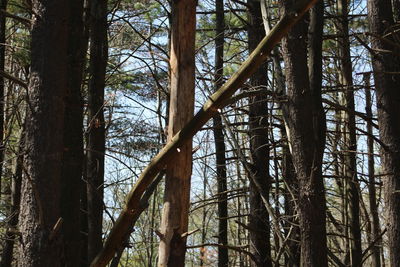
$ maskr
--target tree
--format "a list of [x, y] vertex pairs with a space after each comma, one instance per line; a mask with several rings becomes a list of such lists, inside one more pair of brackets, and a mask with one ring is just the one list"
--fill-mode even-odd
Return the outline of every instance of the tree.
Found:
[[[176, 135], [193, 116], [194, 108], [194, 97], [195, 59], [194, 61], [195, 46], [196, 8], [197, 4], [196, 0], [189, 1], [172, 1], [171, 5], [171, 32], [170, 69], [170, 100], [169, 115], [168, 136], [169, 142], [175, 134]], [[192, 167], [192, 146], [191, 139], [187, 139], [182, 146], [177, 147], [178, 153], [173, 162], [167, 165], [166, 172], [166, 177], [164, 197], [164, 204], [161, 224], [160, 229], [161, 234], [160, 239], [158, 266], [184, 266], [185, 260], [187, 231], [188, 229], [188, 216], [190, 200], [190, 186]]]
[[[301, 266], [327, 266], [326, 221], [326, 214], [325, 193], [322, 175], [322, 159], [325, 143], [325, 131], [324, 114], [322, 109], [321, 94], [316, 90], [311, 91], [307, 61], [307, 46], [306, 42], [307, 30], [307, 25], [304, 19], [292, 28], [287, 37], [283, 38], [282, 47], [286, 73], [287, 93], [288, 101], [283, 107], [283, 111], [293, 162], [299, 182], [298, 210], [301, 235]], [[282, 4], [283, 12], [287, 12], [294, 3], [293, 1], [287, 1]], [[311, 118], [306, 120], [303, 118]]]
[[86, 168], [87, 188], [87, 203], [88, 225], [88, 261], [91, 262], [101, 249], [102, 245], [103, 200], [104, 194], [103, 188], [104, 184], [104, 165], [105, 143], [104, 101], [105, 79], [108, 55], [107, 26], [107, 0], [92, 0], [90, 8], [90, 67], [90, 79], [88, 89], [88, 120], [89, 124], [87, 129], [88, 137], [86, 151], [87, 164]]
[[400, 106], [400, 78], [398, 74], [400, 70], [400, 60], [398, 54], [398, 47], [395, 45], [396, 35], [392, 28], [395, 24], [391, 0], [368, 0], [368, 16], [371, 38], [371, 54], [376, 93], [376, 97], [378, 113], [379, 129], [381, 144], [381, 152], [383, 172], [385, 175], [385, 207], [387, 215], [388, 243], [391, 266], [400, 266], [400, 248], [398, 245], [400, 242], [400, 194], [398, 193], [400, 189], [400, 142], [399, 138], [400, 134], [400, 122], [399, 118]]
[[31, 57], [31, 74], [29, 86], [28, 109], [26, 127], [25, 151], [20, 211], [19, 218], [19, 229], [21, 233], [18, 262], [18, 266], [60, 266], [63, 253], [62, 233], [60, 231], [63, 221], [61, 217], [61, 165], [62, 167], [65, 98], [68, 85], [67, 79], [68, 69], [67, 45], [68, 35], [68, 24], [69, 8], [68, 1], [60, 1], [34, 0], [32, 4], [34, 20], [32, 26]]
[[[266, 95], [259, 94], [249, 98], [249, 115], [250, 149], [252, 164], [252, 175], [266, 195], [268, 196], [270, 191], [269, 157], [268, 128], [268, 104]], [[251, 263], [252, 266], [272, 266], [271, 255], [270, 233], [269, 216], [256, 186], [250, 180], [250, 212], [249, 223], [250, 251], [254, 254], [256, 261]], [[250, 54], [254, 50], [265, 35], [261, 11], [261, 6], [259, 1], [248, 0], [248, 39], [248, 45]], [[251, 89], [260, 90], [266, 90], [267, 86], [267, 67], [264, 63], [258, 69], [250, 78]]]
[[78, 266], [83, 245], [81, 241], [80, 230], [80, 204], [82, 183], [83, 163], [83, 101], [81, 92], [82, 78], [87, 46], [85, 43], [83, 21], [83, 0], [70, 0], [69, 4], [71, 12], [69, 17], [68, 26], [68, 86], [65, 101], [64, 143], [64, 152], [62, 162], [62, 167], [61, 204], [63, 223], [62, 228], [64, 239], [65, 266]]
[[345, 112], [345, 118], [344, 137], [345, 141], [344, 164], [344, 171], [346, 188], [347, 208], [348, 227], [350, 247], [350, 262], [351, 266], [361, 266], [362, 260], [361, 235], [360, 222], [359, 193], [359, 188], [357, 174], [357, 169], [356, 154], [357, 148], [356, 131], [354, 95], [354, 90], [352, 74], [352, 66], [350, 54], [348, 10], [348, 4], [347, 0], [340, 0], [338, 3], [338, 35], [341, 36], [338, 43], [340, 52], [340, 64], [341, 68], [340, 79], [340, 85], [345, 89], [345, 95], [344, 99], [346, 108], [349, 110]]
[[[229, 264], [228, 250], [226, 246], [228, 242], [228, 223], [227, 216], [228, 218], [227, 184], [226, 155], [225, 157], [226, 150], [222, 119], [220, 114], [216, 114], [213, 118], [213, 130], [215, 142], [216, 163], [216, 167], [218, 190], [218, 215], [219, 219], [218, 230], [218, 244], [223, 245], [218, 247], [218, 267], [227, 267]], [[221, 87], [223, 83], [224, 49], [224, 33], [225, 29], [224, 16], [224, 0], [216, 0], [216, 26], [215, 49], [215, 74], [214, 78], [215, 90]]]

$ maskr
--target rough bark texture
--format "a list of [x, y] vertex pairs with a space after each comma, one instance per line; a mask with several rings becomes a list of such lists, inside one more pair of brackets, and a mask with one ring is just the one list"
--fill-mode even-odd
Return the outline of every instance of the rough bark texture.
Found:
[[[175, 0], [171, 2], [172, 6], [172, 10], [170, 66], [170, 104], [168, 134], [169, 141], [179, 132], [188, 121], [193, 117], [194, 107], [195, 48], [196, 5], [198, 4], [196, 0]], [[186, 242], [186, 237], [181, 235], [187, 232], [188, 222], [188, 216], [190, 200], [190, 184], [192, 168], [192, 143], [190, 138], [183, 145], [177, 148], [178, 152], [173, 162], [167, 165], [165, 187], [164, 204], [160, 229], [162, 236], [160, 241], [158, 267], [169, 266], [183, 267], [185, 262]]]
[[[307, 25], [303, 18], [289, 33], [283, 40], [283, 55], [285, 64], [288, 102], [284, 105], [283, 110], [293, 162], [299, 181], [299, 198], [298, 202], [301, 237], [301, 266], [327, 267], [326, 222], [325, 216], [326, 212], [325, 195], [322, 174], [322, 159], [325, 141], [325, 128], [324, 115], [322, 108], [321, 96], [310, 89], [309, 75], [307, 65], [307, 47], [306, 43], [307, 31]], [[287, 11], [294, 1], [285, 1], [282, 10]]]
[[61, 196], [61, 173], [63, 150], [64, 118], [64, 100], [67, 89], [67, 36], [69, 8], [66, 0], [55, 1], [43, 0], [32, 1], [33, 7], [33, 22], [31, 40], [31, 74], [29, 86], [28, 109], [26, 131], [24, 164], [19, 222], [19, 229], [21, 233], [21, 239], [19, 243], [19, 252], [18, 266], [61, 266], [63, 247], [61, 232], [59, 228], [62, 224], [60, 204]]
[[104, 103], [105, 78], [108, 55], [107, 24], [107, 0], [91, 0], [90, 17], [90, 74], [88, 104], [88, 119], [89, 123], [88, 127], [87, 162], [86, 170], [87, 180], [87, 201], [88, 223], [88, 259], [90, 263], [102, 248], [102, 226], [103, 204], [104, 163], [105, 143]]
[[80, 239], [80, 195], [82, 179], [83, 161], [83, 102], [81, 92], [83, 65], [86, 50], [83, 41], [83, 0], [70, 0], [69, 3], [71, 12], [69, 21], [68, 30], [69, 37], [68, 44], [68, 86], [66, 98], [65, 114], [64, 149], [62, 172], [62, 188], [61, 205], [63, 221], [64, 250], [65, 258], [64, 266], [68, 266], [72, 267], [79, 266], [80, 254], [83, 248]]
[[338, 0], [338, 35], [341, 36], [338, 43], [340, 54], [340, 66], [341, 70], [340, 77], [340, 84], [345, 91], [344, 96], [345, 105], [348, 111], [344, 113], [344, 171], [346, 188], [347, 208], [347, 222], [349, 243], [350, 261], [350, 266], [361, 266], [362, 256], [360, 218], [359, 193], [359, 187], [357, 175], [357, 169], [356, 154], [357, 148], [355, 116], [354, 91], [352, 73], [352, 65], [351, 61], [349, 36], [348, 5], [348, 0]]
[[[396, 43], [395, 35], [398, 39], [398, 33], [392, 32], [394, 23], [391, 0], [368, 0], [368, 16], [371, 33], [379, 37], [371, 37], [371, 45], [373, 50], [372, 59], [376, 92], [379, 126], [380, 140], [384, 145], [381, 150], [383, 173], [386, 174], [383, 178], [385, 189], [385, 206], [387, 214], [388, 243], [390, 259], [390, 266], [400, 266], [400, 196], [399, 192], [400, 188], [400, 95], [400, 75], [398, 75], [400, 69], [399, 48], [384, 39]], [[386, 51], [393, 51], [394, 53]]]
[[[229, 263], [228, 250], [226, 246], [228, 242], [228, 223], [227, 216], [228, 218], [227, 197], [227, 183], [226, 160], [225, 151], [226, 153], [225, 141], [221, 116], [222, 115], [218, 114], [213, 117], [213, 131], [215, 143], [216, 163], [216, 167], [218, 190], [218, 216], [219, 220], [218, 229], [218, 243], [225, 246], [218, 246], [218, 267], [228, 267]], [[224, 11], [223, 0], [216, 0], [216, 27], [215, 50], [215, 74], [214, 78], [215, 90], [218, 90], [223, 84], [224, 37], [224, 29], [225, 25], [224, 20]]]
[[[252, 176], [262, 188], [262, 191], [268, 195], [270, 190], [269, 159], [268, 126], [268, 103], [265, 95], [257, 95], [249, 98], [249, 115], [250, 147], [252, 166]], [[251, 261], [251, 266], [272, 266], [271, 253], [269, 215], [262, 200], [259, 192], [254, 184], [250, 182], [250, 213], [249, 222], [250, 252], [253, 253], [255, 261]], [[249, 52], [252, 52], [263, 38], [265, 34], [261, 12], [260, 2], [255, 0], [248, 0], [248, 39]], [[250, 78], [251, 89], [266, 90], [267, 82], [267, 67], [264, 63]]]

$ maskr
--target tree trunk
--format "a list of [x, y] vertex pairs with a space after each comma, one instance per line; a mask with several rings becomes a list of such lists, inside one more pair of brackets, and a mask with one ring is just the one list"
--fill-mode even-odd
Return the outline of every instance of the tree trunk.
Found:
[[[383, 172], [386, 176], [382, 179], [385, 184], [385, 200], [387, 216], [388, 242], [390, 261], [390, 266], [400, 266], [400, 196], [399, 192], [400, 188], [400, 116], [400, 76], [398, 75], [400, 68], [399, 49], [385, 40], [388, 40], [396, 44], [393, 28], [394, 22], [392, 10], [392, 5], [390, 0], [368, 0], [368, 18], [370, 26], [370, 32], [377, 37], [371, 37], [371, 47], [373, 50], [372, 59], [376, 92], [379, 127], [380, 139], [383, 144], [381, 151]], [[396, 53], [386, 52], [388, 51], [393, 51]]]
[[[372, 225], [371, 242], [375, 242], [371, 250], [372, 252], [372, 267], [381, 267], [380, 254], [380, 250], [382, 245], [382, 241], [380, 235], [380, 226], [378, 208], [376, 197], [376, 191], [375, 168], [374, 147], [373, 130], [372, 126], [371, 121], [367, 120], [367, 131], [368, 135], [367, 139], [368, 155], [368, 193], [369, 201], [370, 213], [372, 217]], [[372, 107], [372, 103], [370, 83], [370, 73], [366, 73], [368, 74], [364, 74], [365, 94], [365, 100], [366, 104], [365, 108], [366, 112], [366, 116], [369, 118], [373, 118]]]
[[[301, 266], [320, 267], [327, 266], [326, 219], [326, 212], [325, 195], [322, 174], [322, 160], [325, 141], [325, 123], [322, 108], [321, 95], [311, 90], [307, 65], [307, 25], [304, 18], [292, 28], [287, 37], [283, 38], [283, 54], [286, 70], [286, 77], [288, 100], [283, 107], [284, 115], [293, 162], [299, 181], [299, 198], [298, 202], [301, 237]], [[294, 2], [286, 1], [282, 6], [285, 12]]]
[[24, 168], [21, 193], [21, 201], [19, 219], [19, 229], [21, 233], [21, 240], [19, 244], [19, 266], [62, 266], [63, 244], [60, 229], [63, 223], [61, 216], [60, 202], [61, 198], [61, 173], [63, 150], [64, 118], [65, 98], [67, 90], [67, 78], [68, 68], [67, 50], [69, 2], [64, 0], [57, 1], [36, 0], [32, 2], [34, 18], [32, 27], [31, 46], [31, 74], [29, 88], [25, 146]]
[[350, 266], [361, 266], [362, 256], [361, 239], [360, 218], [359, 195], [359, 187], [357, 175], [357, 165], [356, 158], [357, 144], [356, 135], [354, 95], [354, 91], [352, 73], [352, 67], [350, 51], [348, 17], [348, 0], [340, 0], [338, 3], [338, 35], [340, 36], [338, 45], [340, 56], [340, 68], [341, 66], [340, 81], [341, 85], [345, 91], [344, 103], [348, 111], [345, 111], [344, 118], [345, 125], [344, 130], [344, 173], [346, 181], [347, 215], [347, 219], [348, 235], [350, 248]]
[[102, 248], [102, 227], [103, 205], [104, 164], [105, 142], [104, 102], [105, 76], [108, 57], [107, 22], [107, 0], [91, 0], [90, 17], [90, 74], [88, 104], [88, 124], [87, 164], [86, 170], [87, 174], [87, 201], [88, 223], [88, 259], [90, 263]]
[[[193, 116], [194, 109], [195, 63], [195, 42], [196, 10], [197, 0], [175, 0], [171, 2], [172, 7], [172, 11], [170, 67], [170, 106], [168, 132], [168, 139], [171, 140]], [[174, 160], [167, 165], [165, 187], [164, 204], [160, 229], [162, 236], [160, 241], [158, 266], [170, 266], [183, 267], [185, 263], [186, 243], [186, 238], [183, 234], [187, 232], [188, 222], [188, 216], [190, 200], [190, 184], [192, 168], [192, 139], [187, 139], [184, 144], [177, 149], [178, 153]]]
[[81, 92], [83, 65], [86, 56], [86, 52], [83, 35], [83, 0], [69, 0], [71, 10], [69, 23], [68, 58], [68, 88], [66, 98], [65, 114], [64, 149], [62, 172], [62, 190], [61, 205], [63, 221], [63, 227], [65, 261], [64, 265], [72, 267], [79, 266], [80, 254], [83, 248], [81, 243], [80, 230], [80, 193], [82, 180], [83, 162], [83, 102]]
[[[228, 250], [226, 246], [228, 242], [228, 223], [227, 219], [228, 215], [227, 198], [227, 184], [226, 161], [225, 153], [226, 151], [222, 120], [220, 114], [218, 114], [213, 117], [213, 130], [215, 143], [216, 163], [216, 167], [218, 190], [218, 222], [219, 220], [218, 229], [218, 244], [224, 245], [218, 247], [218, 267], [228, 267], [229, 263]], [[224, 19], [224, 0], [216, 0], [216, 27], [215, 50], [215, 75], [214, 77], [215, 91], [223, 85], [223, 74], [224, 52], [224, 30], [225, 26]]]
[[[252, 173], [253, 177], [262, 188], [263, 191], [268, 195], [270, 190], [269, 157], [268, 126], [268, 103], [265, 95], [257, 95], [249, 98], [249, 120], [250, 142], [250, 150], [252, 162]], [[250, 181], [250, 209], [249, 224], [250, 246], [250, 251], [255, 257], [256, 262], [251, 261], [251, 266], [272, 266], [271, 255], [270, 233], [269, 216], [258, 190], [254, 184]], [[260, 1], [247, 0], [249, 16], [248, 33], [248, 45], [250, 54], [254, 50], [265, 35], [261, 11]], [[251, 89], [266, 89], [267, 85], [267, 67], [264, 63], [258, 69], [250, 78]]]

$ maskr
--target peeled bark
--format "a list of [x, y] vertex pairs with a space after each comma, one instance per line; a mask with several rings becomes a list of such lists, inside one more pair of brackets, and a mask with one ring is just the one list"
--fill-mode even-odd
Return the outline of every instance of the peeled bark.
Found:
[[[283, 111], [293, 162], [299, 182], [299, 198], [298, 202], [301, 237], [301, 266], [311, 266], [320, 267], [327, 266], [326, 219], [326, 206], [325, 193], [322, 174], [322, 160], [325, 141], [325, 122], [322, 107], [321, 95], [311, 90], [307, 65], [307, 46], [306, 42], [307, 32], [307, 25], [303, 18], [289, 33], [283, 40], [283, 54], [285, 65], [288, 101], [283, 105]], [[282, 5], [285, 12], [293, 5], [293, 1], [287, 1]]]
[[[253, 177], [262, 188], [262, 189], [268, 196], [270, 189], [269, 158], [268, 125], [268, 103], [265, 95], [260, 94], [249, 98], [249, 120], [250, 142], [250, 149], [252, 164], [251, 172]], [[271, 255], [270, 232], [269, 216], [258, 190], [254, 184], [250, 182], [250, 211], [249, 224], [250, 246], [250, 252], [253, 253], [255, 261], [251, 261], [251, 266], [272, 266]], [[265, 35], [261, 11], [260, 1], [248, 0], [249, 23], [248, 28], [248, 42], [249, 52], [252, 52]], [[267, 67], [264, 63], [258, 69], [250, 78], [251, 87], [259, 90], [266, 89], [267, 83]]]
[[88, 259], [90, 263], [102, 248], [103, 195], [104, 173], [105, 135], [104, 108], [104, 100], [105, 78], [108, 55], [107, 24], [107, 0], [91, 0], [90, 17], [90, 74], [88, 104], [88, 140], [86, 156], [87, 156], [86, 176], [87, 180], [87, 201], [88, 223]]
[[60, 230], [62, 223], [60, 203], [61, 197], [61, 189], [63, 145], [65, 98], [67, 90], [67, 67], [68, 63], [67, 50], [69, 2], [65, 0], [56, 1], [36, 0], [33, 3], [33, 20], [31, 40], [31, 72], [29, 87], [27, 120], [26, 125], [25, 152], [21, 194], [21, 201], [19, 219], [19, 229], [21, 233], [21, 239], [19, 243], [19, 255], [18, 262], [19, 266], [62, 266], [63, 250], [62, 234]]
[[[195, 65], [195, 42], [196, 12], [197, 0], [187, 0], [185, 1], [172, 1], [172, 10], [170, 66], [170, 98], [168, 136], [169, 142], [175, 134], [176, 135], [193, 116], [194, 109]], [[185, 263], [186, 243], [186, 237], [184, 234], [188, 229], [188, 217], [190, 201], [190, 186], [192, 167], [192, 140], [188, 139], [178, 148], [178, 153], [174, 159], [166, 168], [166, 176], [164, 200], [164, 204], [160, 228], [161, 236], [159, 248], [159, 254], [158, 267], [169, 266], [183, 267]]]
[[383, 179], [385, 188], [385, 207], [387, 215], [387, 232], [390, 261], [390, 266], [400, 266], [400, 196], [399, 192], [400, 188], [400, 90], [400, 75], [399, 77], [400, 67], [399, 48], [390, 42], [396, 43], [392, 26], [394, 26], [394, 16], [392, 10], [392, 5], [390, 0], [368, 0], [368, 16], [370, 31], [373, 36], [371, 37], [372, 59], [373, 70], [376, 92], [380, 139], [383, 145], [381, 148], [382, 166], [384, 175]]
[[[227, 195], [227, 183], [226, 160], [225, 154], [226, 150], [221, 115], [219, 113], [213, 117], [213, 131], [215, 143], [216, 163], [216, 167], [218, 190], [218, 222], [219, 220], [218, 229], [218, 244], [223, 245], [218, 247], [218, 267], [228, 267], [229, 263], [228, 250], [226, 246], [228, 242], [228, 223], [227, 216], [228, 218]], [[221, 87], [223, 83], [224, 44], [224, 30], [225, 26], [224, 19], [224, 11], [223, 0], [216, 0], [216, 27], [215, 50], [215, 74], [214, 78], [215, 90]]]

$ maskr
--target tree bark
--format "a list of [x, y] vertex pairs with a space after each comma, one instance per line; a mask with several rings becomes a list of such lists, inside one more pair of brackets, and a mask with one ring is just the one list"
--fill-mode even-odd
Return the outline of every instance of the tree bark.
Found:
[[[311, 90], [307, 65], [307, 25], [303, 19], [291, 29], [287, 37], [283, 38], [282, 48], [286, 71], [286, 77], [288, 101], [283, 105], [283, 111], [293, 162], [299, 182], [299, 198], [298, 202], [301, 237], [301, 266], [316, 266], [320, 267], [327, 266], [326, 219], [326, 212], [325, 195], [322, 174], [322, 160], [325, 141], [325, 122], [322, 107], [321, 95]], [[293, 5], [293, 1], [287, 1], [282, 5], [285, 13]]]
[[219, 90], [209, 97], [209, 99], [190, 121], [186, 123], [182, 130], [171, 139], [166, 145], [152, 160], [148, 166], [144, 169], [135, 185], [130, 191], [127, 197], [126, 204], [109, 235], [103, 249], [91, 263], [91, 267], [104, 266], [108, 263], [123, 241], [126, 232], [141, 212], [140, 199], [146, 189], [152, 182], [158, 173], [164, 169], [165, 165], [172, 161], [179, 152], [177, 150], [197, 133], [205, 123], [217, 113], [218, 109], [222, 108], [229, 103], [230, 98], [267, 58], [274, 47], [282, 38], [316, 2], [316, 0], [299, 0], [296, 4], [290, 11], [282, 17], [271, 31], [269, 35], [264, 38], [250, 56], [241, 66], [239, 69]]
[[[252, 165], [252, 173], [253, 177], [262, 188], [263, 191], [268, 195], [270, 191], [269, 156], [268, 125], [268, 105], [266, 96], [261, 94], [254, 96], [249, 99], [249, 115], [250, 149]], [[263, 266], [267, 267], [272, 266], [271, 255], [270, 232], [269, 216], [259, 192], [254, 184], [250, 182], [250, 213], [249, 220], [250, 252], [253, 254], [256, 261], [251, 261], [251, 266]], [[261, 11], [260, 1], [248, 0], [248, 46], [250, 54], [254, 50], [265, 35]], [[251, 89], [255, 88], [260, 89], [266, 89], [267, 85], [267, 68], [266, 64], [262, 64], [250, 78]]]
[[[399, 73], [400, 69], [399, 49], [386, 40], [396, 43], [393, 29], [394, 21], [392, 9], [392, 5], [390, 0], [368, 0], [368, 16], [370, 31], [375, 37], [371, 37], [372, 59], [373, 70], [376, 92], [379, 127], [380, 139], [383, 144], [381, 151], [383, 173], [386, 174], [383, 178], [385, 186], [385, 200], [387, 216], [388, 242], [390, 261], [390, 266], [400, 266], [400, 196], [399, 192], [400, 188], [400, 116], [400, 76], [396, 73]], [[393, 51], [394, 53], [386, 51]]]
[[72, 267], [79, 266], [80, 254], [83, 248], [81, 243], [80, 228], [80, 202], [82, 182], [83, 160], [83, 101], [81, 93], [81, 89], [83, 69], [86, 53], [83, 35], [83, 0], [70, 0], [69, 2], [71, 13], [68, 28], [69, 37], [68, 44], [68, 86], [66, 98], [65, 114], [64, 149], [62, 172], [62, 189], [61, 204], [63, 223], [64, 248], [65, 258], [64, 266], [68, 266]]
[[88, 141], [86, 154], [87, 158], [86, 174], [87, 176], [87, 201], [88, 223], [88, 259], [90, 263], [102, 248], [102, 227], [103, 205], [104, 164], [105, 142], [104, 102], [105, 78], [108, 55], [107, 24], [107, 0], [91, 0], [90, 15], [90, 74], [88, 104]]
[[357, 168], [356, 155], [357, 147], [355, 117], [354, 91], [352, 73], [352, 67], [350, 51], [348, 17], [348, 0], [340, 0], [338, 3], [338, 35], [341, 36], [338, 43], [340, 56], [340, 65], [341, 69], [340, 78], [340, 82], [345, 91], [344, 99], [346, 108], [349, 110], [344, 113], [345, 126], [344, 129], [344, 173], [346, 181], [347, 215], [347, 222], [349, 243], [350, 261], [350, 266], [361, 266], [362, 258], [361, 236], [360, 219], [359, 194], [359, 187], [357, 175]]
[[[169, 114], [168, 137], [170, 142], [172, 137], [180, 131], [183, 127], [193, 116], [194, 109], [195, 65], [195, 44], [196, 12], [197, 0], [191, 0], [183, 1], [177, 0], [171, 1], [172, 9], [170, 67], [170, 109]], [[178, 153], [173, 162], [168, 165], [166, 169], [166, 177], [163, 209], [160, 230], [162, 236], [160, 241], [158, 267], [169, 266], [183, 267], [185, 263], [186, 243], [186, 236], [184, 236], [188, 228], [188, 216], [190, 201], [190, 186], [192, 167], [192, 140], [188, 139], [177, 149]]]
[[[228, 251], [227, 247], [228, 241], [228, 223], [227, 216], [228, 218], [227, 195], [227, 184], [226, 161], [225, 153], [226, 151], [222, 120], [220, 114], [216, 114], [213, 118], [213, 131], [215, 143], [216, 163], [216, 167], [218, 190], [218, 244], [223, 245], [218, 247], [218, 267], [228, 267], [229, 263]], [[223, 75], [224, 53], [224, 30], [225, 26], [224, 19], [224, 0], [216, 0], [216, 27], [215, 50], [215, 74], [214, 79], [215, 91], [223, 85]]]
[[31, 74], [29, 86], [28, 107], [26, 130], [24, 166], [21, 194], [21, 201], [19, 219], [19, 229], [21, 233], [21, 239], [19, 243], [19, 257], [18, 262], [19, 266], [62, 266], [63, 244], [60, 229], [62, 223], [60, 203], [61, 197], [61, 173], [63, 150], [64, 118], [65, 98], [67, 90], [67, 70], [68, 61], [67, 54], [68, 22], [69, 8], [68, 1], [62, 0], [58, 1], [36, 0], [32, 2], [33, 14], [33, 20], [31, 42]]

